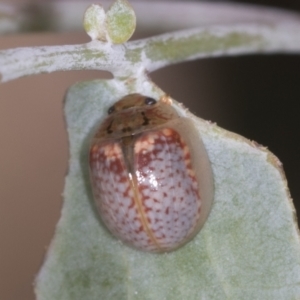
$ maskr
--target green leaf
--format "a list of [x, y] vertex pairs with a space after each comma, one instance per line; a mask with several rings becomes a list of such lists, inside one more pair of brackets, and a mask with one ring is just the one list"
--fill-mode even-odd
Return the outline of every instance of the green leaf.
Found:
[[92, 6], [89, 6], [84, 15], [83, 27], [92, 40], [96, 40], [106, 41], [106, 27], [105, 23], [106, 15], [104, 10], [102, 6], [94, 4], [90, 5]]
[[120, 44], [126, 42], [132, 35], [135, 29], [136, 25], [136, 20], [135, 13], [133, 9], [129, 3], [125, 0], [116, 0], [112, 5], [107, 12], [106, 17], [106, 23], [108, 36], [109, 36], [112, 43], [116, 44]]
[[[36, 285], [37, 300], [136, 299], [147, 300], [170, 299], [251, 300], [256, 299], [285, 300], [300, 299], [300, 252], [299, 237], [294, 217], [294, 211], [280, 163], [274, 155], [258, 145], [192, 115], [175, 102], [175, 106], [181, 114], [191, 118], [202, 137], [212, 165], [215, 185], [215, 198], [212, 211], [203, 229], [190, 243], [176, 251], [165, 254], [154, 254], [137, 251], [124, 245], [109, 234], [99, 220], [93, 203], [88, 173], [88, 148], [92, 133], [95, 127], [106, 115], [107, 108], [127, 91], [121, 93], [116, 80], [106, 81], [97, 81], [78, 83], [70, 89], [66, 97], [65, 111], [70, 142], [70, 166], [64, 193], [64, 203], [61, 217], [44, 265], [37, 278]], [[148, 90], [138, 90], [138, 92], [157, 97], [158, 93], [151, 82], [147, 82]]]

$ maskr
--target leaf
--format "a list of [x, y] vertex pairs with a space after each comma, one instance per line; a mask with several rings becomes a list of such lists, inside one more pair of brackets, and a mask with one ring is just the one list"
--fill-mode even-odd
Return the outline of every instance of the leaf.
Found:
[[136, 20], [135, 13], [129, 3], [125, 0], [116, 0], [109, 9], [106, 14], [102, 6], [94, 4], [90, 5], [86, 11], [84, 17], [84, 23], [83, 21], [84, 28], [92, 40], [98, 40], [106, 42], [108, 41], [114, 44], [120, 44], [126, 42], [132, 35], [135, 29], [136, 25]]
[[[151, 254], [134, 250], [124, 245], [109, 234], [97, 216], [92, 199], [88, 173], [88, 148], [92, 132], [97, 124], [105, 117], [107, 108], [115, 101], [122, 96], [116, 80], [106, 81], [95, 81], [76, 84], [70, 89], [66, 97], [65, 111], [70, 142], [70, 166], [64, 193], [64, 202], [61, 217], [44, 265], [37, 278], [36, 285], [37, 300], [126, 299], [170, 299], [251, 300], [256, 299], [285, 300], [300, 299], [300, 252], [299, 237], [294, 217], [294, 210], [281, 166], [276, 157], [264, 148], [238, 135], [231, 133], [192, 115], [176, 103], [174, 104], [180, 113], [191, 118], [202, 137], [212, 165], [215, 185], [215, 198], [212, 211], [204, 227], [192, 241], [177, 251], [165, 254]], [[138, 92], [157, 97], [158, 93], [151, 82], [147, 82], [148, 89], [141, 88]]]
[[107, 30], [108, 35], [112, 43], [116, 44], [120, 44], [126, 42], [132, 35], [135, 29], [136, 25], [136, 20], [135, 13], [133, 9], [129, 3], [125, 0], [116, 0], [112, 5], [107, 12], [106, 24]]
[[106, 41], [106, 30], [105, 21], [106, 17], [105, 12], [102, 6], [94, 4], [91, 4], [93, 5], [89, 6], [84, 15], [83, 27], [92, 40], [96, 40], [97, 39], [102, 41]]

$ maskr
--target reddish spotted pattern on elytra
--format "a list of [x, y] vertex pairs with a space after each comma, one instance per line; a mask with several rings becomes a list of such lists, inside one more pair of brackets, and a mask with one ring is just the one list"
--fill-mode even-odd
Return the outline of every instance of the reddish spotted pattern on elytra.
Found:
[[102, 123], [93, 140], [90, 151], [90, 171], [94, 196], [98, 210], [103, 221], [112, 234], [130, 246], [141, 250], [155, 252], [164, 252], [174, 250], [186, 243], [194, 237], [202, 227], [209, 213], [213, 197], [213, 184], [210, 166], [205, 150], [200, 138], [191, 121], [185, 118], [181, 118], [172, 107], [170, 99], [165, 97], [158, 101], [138, 94], [132, 94], [123, 98], [109, 109], [110, 116]]

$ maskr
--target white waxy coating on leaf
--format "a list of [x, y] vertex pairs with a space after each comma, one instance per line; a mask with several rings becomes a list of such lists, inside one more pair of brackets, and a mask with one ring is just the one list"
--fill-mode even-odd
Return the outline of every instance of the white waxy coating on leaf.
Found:
[[[250, 10], [247, 16], [248, 6], [235, 11], [235, 15], [240, 12], [245, 18], [245, 22], [240, 20], [237, 24], [229, 22], [225, 17], [224, 23], [203, 25], [197, 29], [183, 31], [126, 43], [126, 47], [96, 41], [81, 45], [73, 45], [25, 48], [12, 49], [0, 51], [0, 71], [3, 82], [27, 75], [52, 72], [62, 70], [86, 69], [105, 70], [112, 72], [117, 77], [136, 76], [146, 70], [151, 71], [170, 64], [198, 58], [226, 55], [253, 53], [300, 52], [300, 18], [296, 18], [294, 14], [275, 12], [263, 18], [262, 14], [258, 9]], [[117, 43], [120, 36], [127, 36], [133, 27], [130, 21], [122, 34], [116, 33], [116, 39], [112, 38], [112, 43]], [[259, 21], [257, 24], [254, 11], [258, 11]], [[230, 18], [230, 4], [226, 13]], [[213, 5], [209, 11], [213, 15]], [[113, 26], [114, 22], [113, 18], [109, 26]]]
[[105, 12], [102, 6], [94, 4], [90, 5], [92, 6], [89, 6], [84, 15], [84, 20], [83, 25], [85, 30], [92, 40], [97, 40], [106, 41], [106, 28], [105, 19], [106, 17]]

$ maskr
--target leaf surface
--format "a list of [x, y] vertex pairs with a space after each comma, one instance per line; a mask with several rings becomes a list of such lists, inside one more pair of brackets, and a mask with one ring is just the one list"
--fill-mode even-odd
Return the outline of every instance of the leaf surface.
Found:
[[[62, 214], [53, 240], [44, 264], [37, 278], [36, 291], [38, 300], [125, 299], [139, 299], [144, 300], [171, 299], [250, 300], [257, 299], [284, 300], [300, 298], [300, 250], [298, 230], [294, 218], [294, 210], [280, 163], [275, 156], [265, 149], [236, 134], [231, 133], [192, 115], [174, 101], [175, 106], [181, 114], [190, 117], [201, 135], [212, 165], [215, 187], [215, 199], [211, 213], [204, 227], [192, 241], [177, 251], [165, 254], [154, 254], [137, 251], [127, 247], [110, 235], [97, 216], [92, 198], [88, 170], [88, 146], [95, 127], [106, 115], [106, 109], [122, 96], [116, 80], [106, 81], [97, 81], [78, 83], [70, 89], [66, 97], [65, 111], [70, 142], [70, 165], [65, 187]], [[137, 92], [157, 97], [155, 90], [141, 90]]]

